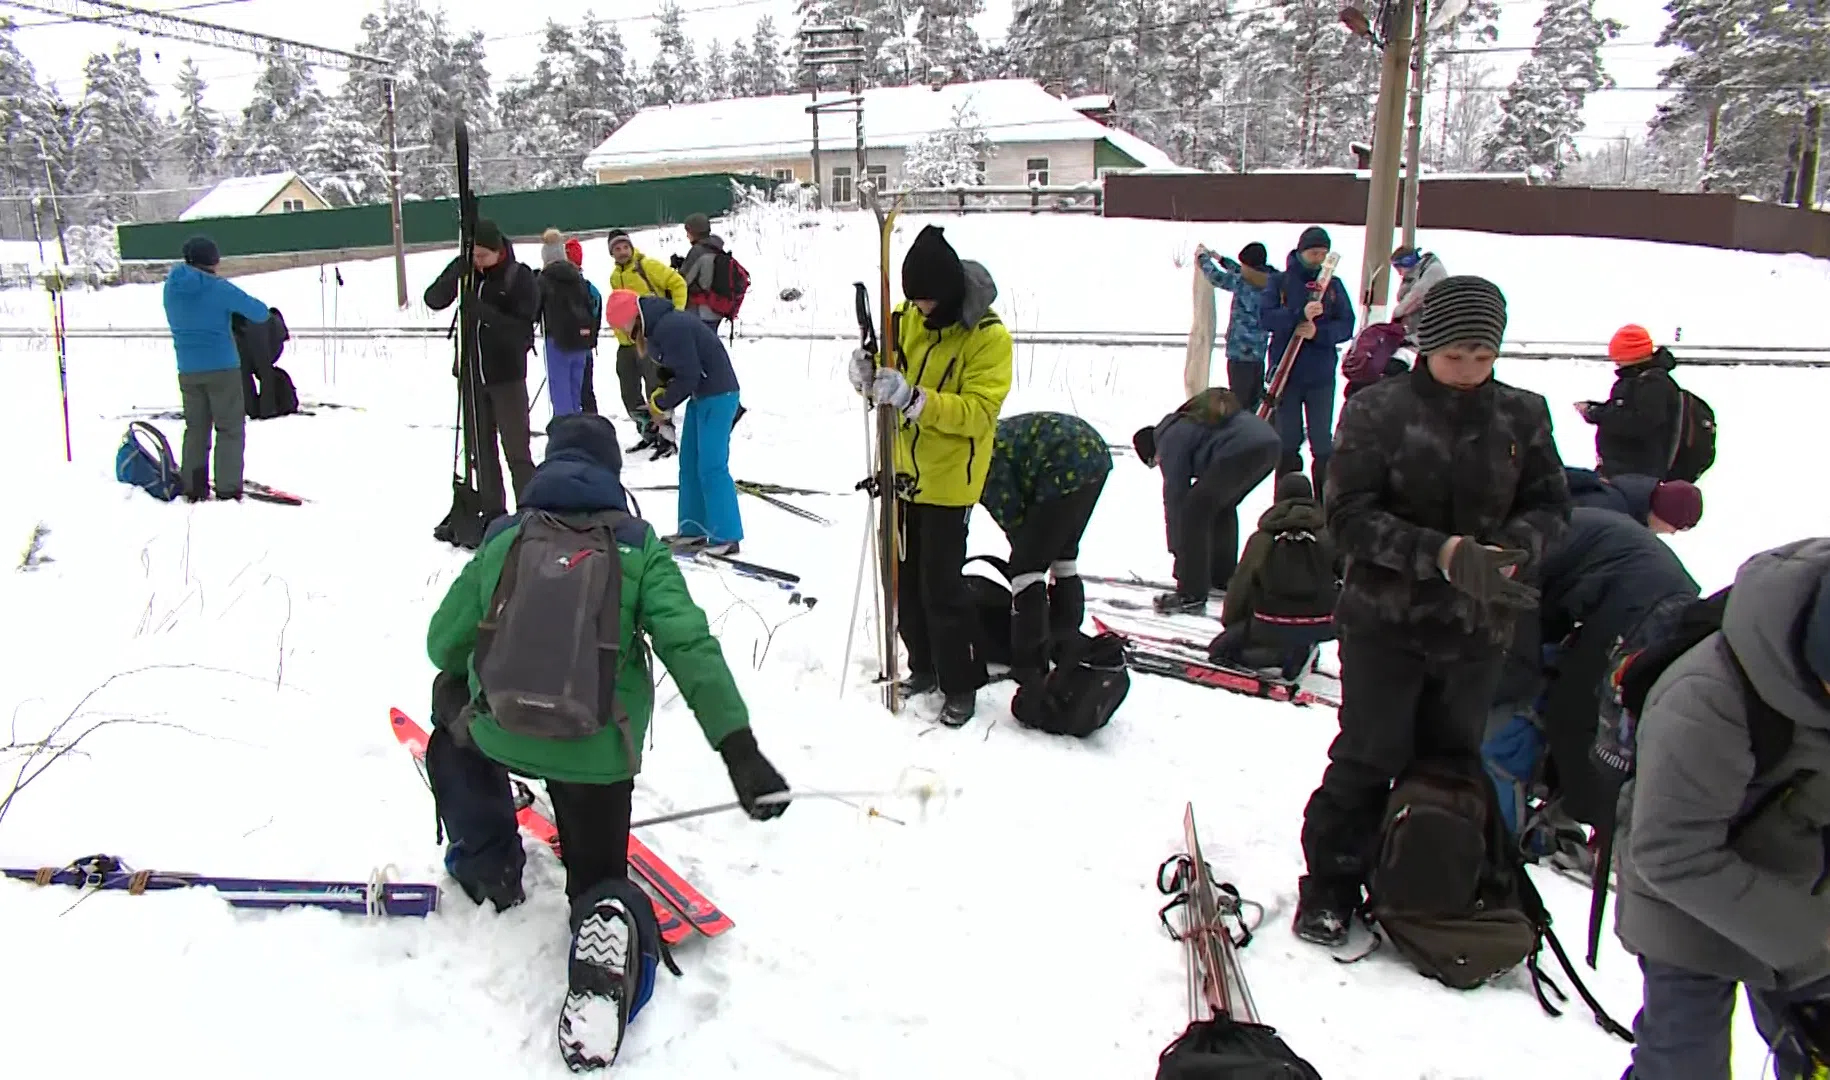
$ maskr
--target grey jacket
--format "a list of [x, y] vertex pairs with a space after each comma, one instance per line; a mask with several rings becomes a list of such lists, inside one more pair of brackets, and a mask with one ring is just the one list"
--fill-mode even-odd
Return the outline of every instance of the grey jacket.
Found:
[[686, 283], [689, 299], [687, 310], [707, 321], [716, 321], [718, 316], [702, 303], [692, 302], [693, 294], [709, 292], [711, 288], [716, 254], [724, 250], [724, 242], [717, 234], [708, 234], [690, 248], [682, 262], [679, 271]]
[[1432, 253], [1424, 253], [1418, 265], [1406, 274], [1401, 274], [1401, 279], [1391, 311], [1390, 319], [1404, 324], [1409, 332], [1414, 334], [1424, 298], [1431, 287], [1448, 276], [1445, 265]]
[[[1803, 665], [1797, 630], [1830, 562], [1830, 538], [1813, 538], [1756, 555], [1739, 569], [1720, 630], [1679, 658], [1660, 678], [1647, 698], [1638, 731], [1636, 776], [1621, 793], [1616, 850], [1620, 853], [1617, 934], [1628, 951], [1660, 962], [1766, 989], [1793, 988], [1830, 976], [1830, 891], [1814, 891], [1827, 869], [1823, 826], [1830, 821], [1824, 780], [1803, 780], [1784, 801], [1768, 805], [1762, 797], [1808, 770], [1830, 779], [1830, 705], [1817, 679]], [[1767, 775], [1756, 776], [1744, 692], [1726, 649], [1730, 645], [1762, 699], [1796, 724], [1790, 751]], [[1752, 807], [1769, 806], [1748, 819]]]

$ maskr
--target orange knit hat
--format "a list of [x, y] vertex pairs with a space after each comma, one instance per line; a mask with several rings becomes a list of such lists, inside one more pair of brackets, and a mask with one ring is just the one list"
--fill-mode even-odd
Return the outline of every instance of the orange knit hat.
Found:
[[1656, 347], [1650, 334], [1645, 328], [1636, 324], [1627, 324], [1615, 332], [1609, 343], [1608, 356], [1615, 363], [1624, 364], [1642, 361], [1652, 356]]

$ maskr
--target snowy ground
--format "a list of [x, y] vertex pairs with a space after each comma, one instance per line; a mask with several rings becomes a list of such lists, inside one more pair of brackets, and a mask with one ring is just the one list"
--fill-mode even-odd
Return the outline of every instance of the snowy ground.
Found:
[[[769, 826], [726, 815], [649, 830], [646, 840], [733, 916], [736, 930], [680, 950], [685, 978], [668, 978], [631, 1035], [620, 1076], [1143, 1077], [1186, 1017], [1180, 952], [1157, 927], [1153, 871], [1178, 844], [1182, 803], [1193, 799], [1216, 870], [1268, 908], [1267, 927], [1243, 958], [1262, 1012], [1329, 1078], [1616, 1078], [1627, 1055], [1575, 1006], [1559, 1021], [1542, 1015], [1522, 974], [1471, 995], [1442, 989], [1385, 954], [1348, 968], [1290, 937], [1300, 810], [1322, 767], [1333, 716], [1139, 676], [1112, 727], [1083, 743], [1026, 733], [1008, 717], [1008, 687], [983, 692], [978, 719], [958, 733], [883, 713], [863, 681], [874, 665], [864, 625], [846, 697], [839, 697], [843, 644], [865, 510], [858, 495], [801, 499], [837, 522], [825, 529], [746, 499], [749, 557], [803, 573], [811, 612], [770, 586], [695, 569], [689, 579], [751, 704], [760, 743], [797, 787], [886, 788], [911, 765], [934, 770], [960, 792], [927, 819], [893, 824], [832, 803], [806, 801]], [[250, 426], [248, 475], [313, 498], [307, 507], [160, 505], [111, 481], [111, 458], [129, 407], [176, 404], [168, 345], [77, 339], [68, 363], [76, 463], [65, 466], [55, 364], [42, 343], [0, 342], [9, 387], [0, 444], [14, 470], [0, 512], [0, 605], [11, 625], [0, 695], [15, 744], [40, 739], [72, 712], [85, 741], [18, 796], [0, 820], [0, 864], [31, 867], [105, 850], [141, 867], [255, 875], [441, 880], [430, 799], [383, 721], [389, 704], [425, 715], [424, 624], [464, 556], [429, 538], [446, 507], [452, 444], [449, 356], [440, 342], [361, 342], [295, 344], [286, 361], [307, 398], [358, 406]], [[11, 1058], [29, 1075], [96, 1041], [198, 1075], [315, 1075], [356, 1065], [460, 1075], [563, 1076], [552, 1042], [566, 943], [556, 860], [531, 851], [529, 905], [499, 917], [478, 912], [453, 888], [435, 918], [373, 924], [317, 912], [233, 913], [207, 892], [93, 896], [0, 882], [0, 957], [17, 973], [0, 992]], [[1644, 245], [1446, 235], [1436, 244], [1455, 269], [1492, 273], [1514, 298], [1514, 328], [1539, 339], [1598, 340], [1626, 317], [1726, 345], [1748, 309], [1826, 279], [1823, 262], [1661, 248], [1657, 282], [1626, 274]], [[990, 263], [1019, 326], [1067, 329], [1178, 328], [1188, 272], [1172, 265], [1199, 238], [1225, 250], [1275, 229], [975, 217], [944, 222], [964, 253]], [[1782, 487], [1819, 415], [1830, 374], [1766, 368], [1690, 370], [1685, 381], [1713, 402], [1726, 431], [1702, 529], [1673, 542], [1707, 590], [1756, 550], [1826, 529], [1821, 503]], [[732, 451], [738, 476], [845, 492], [860, 473], [862, 427], [832, 345], [740, 341], [734, 353], [750, 410]], [[1026, 347], [1007, 410], [1074, 409], [1121, 443], [1180, 398], [1180, 353]], [[851, 279], [871, 273], [869, 230], [855, 217], [805, 228], [775, 217], [725, 230], [753, 271], [770, 324], [845, 325]], [[1166, 574], [1156, 477], [1123, 455], [1089, 531], [1080, 561], [1090, 572]], [[636, 800], [641, 814], [728, 800], [728, 780], [668, 689]], [[1593, 364], [1518, 363], [1501, 374], [1550, 398], [1567, 461], [1592, 461], [1590, 434], [1567, 403], [1605, 391], [1609, 372]], [[386, 265], [343, 267], [342, 322], [395, 322]], [[158, 319], [156, 286], [72, 298], [73, 323], [145, 325]], [[252, 279], [254, 292], [311, 326], [319, 275], [314, 269]], [[1611, 941], [1591, 987], [1623, 1022], [1637, 1007], [1635, 968]], [[1587, 892], [1557, 876], [1539, 879], [1573, 949], [1586, 921]], [[1620, 277], [1607, 306], [1566, 304], [1596, 274]], [[32, 324], [42, 305], [0, 293], [0, 322]], [[1761, 1046], [1749, 1026], [1739, 1038], [1738, 1075], [1757, 1076]], [[632, 462], [629, 484], [672, 482], [675, 464]], [[673, 526], [671, 492], [640, 496], [657, 528]], [[1820, 344], [1794, 319], [1760, 344]], [[972, 549], [1002, 553], [1002, 535], [980, 515]], [[790, 283], [807, 292], [796, 309], [772, 299]], [[416, 288], [438, 268], [424, 256], [413, 261]], [[16, 570], [37, 531], [36, 567]]]

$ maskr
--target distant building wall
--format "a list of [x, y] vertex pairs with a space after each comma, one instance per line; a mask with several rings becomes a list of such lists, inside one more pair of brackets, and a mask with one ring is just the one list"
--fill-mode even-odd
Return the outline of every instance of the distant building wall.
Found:
[[328, 209], [329, 205], [321, 196], [302, 180], [295, 176], [259, 213], [266, 214], [288, 212], [286, 204], [290, 202], [299, 204], [299, 210], [317, 210]]
[[[1420, 186], [1419, 226], [1424, 229], [1472, 230], [1517, 235], [1565, 235], [1664, 242], [1770, 253], [1800, 253], [1830, 260], [1830, 214], [1743, 200], [1730, 195], [1661, 193], [1656, 191], [1543, 186], [1481, 180], [1428, 180]], [[1351, 174], [1141, 174], [1113, 174], [1105, 180], [1104, 216], [1167, 220], [1311, 223], [1364, 226], [1368, 181]]]

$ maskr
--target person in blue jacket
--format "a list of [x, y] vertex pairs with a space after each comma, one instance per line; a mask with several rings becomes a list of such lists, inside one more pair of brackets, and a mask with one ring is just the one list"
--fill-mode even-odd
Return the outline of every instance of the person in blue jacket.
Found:
[[1282, 454], [1276, 470], [1278, 476], [1302, 470], [1301, 448], [1306, 428], [1312, 460], [1311, 474], [1315, 491], [1324, 491], [1327, 464], [1333, 450], [1333, 419], [1339, 346], [1353, 339], [1356, 317], [1348, 294], [1338, 277], [1332, 280], [1324, 296], [1316, 285], [1322, 264], [1332, 245], [1327, 230], [1313, 225], [1302, 232], [1296, 249], [1287, 256], [1285, 272], [1276, 278], [1262, 309], [1262, 324], [1271, 332], [1269, 355], [1279, 362], [1293, 337], [1306, 339], [1296, 355], [1276, 408], [1275, 421], [1281, 440]]
[[1264, 394], [1268, 332], [1262, 324], [1261, 310], [1274, 287], [1271, 280], [1275, 275], [1268, 267], [1266, 247], [1254, 241], [1241, 248], [1238, 262], [1198, 245], [1195, 252], [1197, 264], [1208, 281], [1216, 288], [1230, 292], [1232, 296], [1226, 342], [1228, 385], [1243, 409], [1255, 410]]
[[240, 356], [232, 330], [231, 317], [238, 314], [253, 322], [266, 322], [270, 313], [268, 305], [215, 274], [221, 258], [218, 247], [209, 237], [200, 235], [187, 240], [182, 249], [183, 264], [171, 269], [163, 286], [163, 304], [174, 347], [185, 427], [179, 465], [187, 501], [206, 499], [210, 491], [212, 437], [214, 433], [214, 491], [217, 498], [240, 500], [243, 488], [246, 413]]
[[728, 467], [731, 433], [739, 412], [739, 385], [729, 355], [713, 328], [696, 316], [678, 311], [667, 297], [644, 296], [618, 288], [605, 297], [605, 322], [630, 337], [643, 356], [663, 372], [664, 384], [656, 390], [649, 406], [666, 430], [668, 417], [683, 403], [687, 407], [678, 438], [680, 464], [677, 532], [666, 539], [671, 543], [691, 545], [712, 554], [737, 554], [743, 531], [736, 487]]

